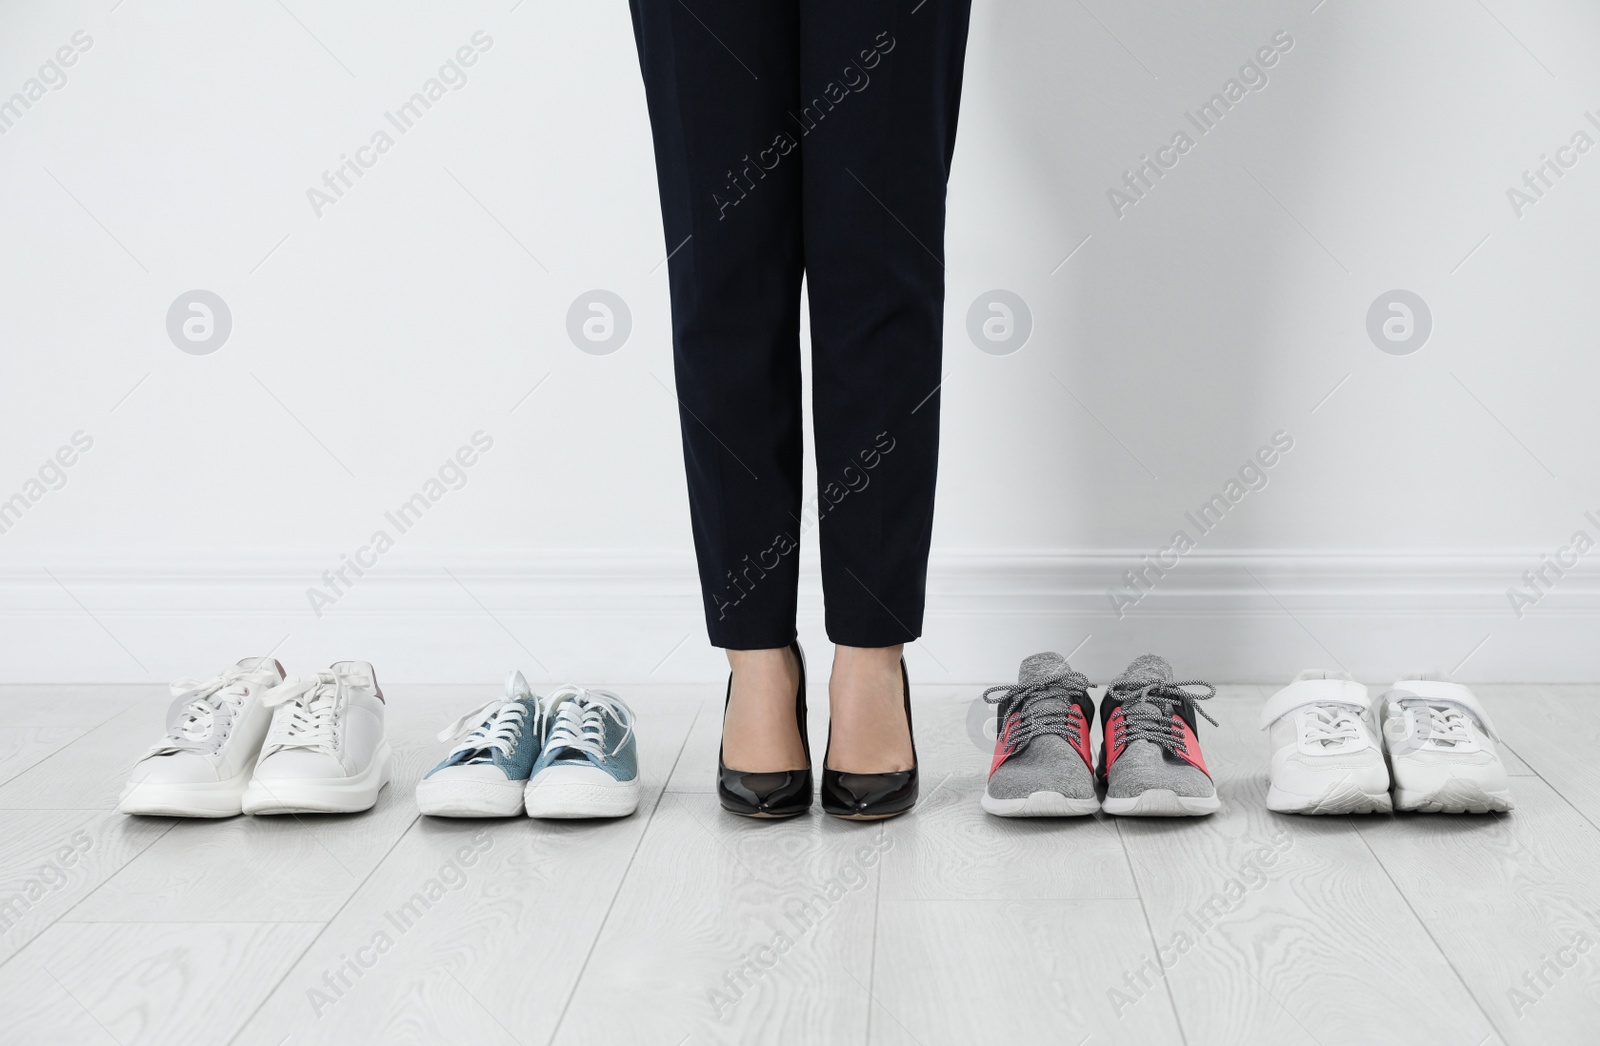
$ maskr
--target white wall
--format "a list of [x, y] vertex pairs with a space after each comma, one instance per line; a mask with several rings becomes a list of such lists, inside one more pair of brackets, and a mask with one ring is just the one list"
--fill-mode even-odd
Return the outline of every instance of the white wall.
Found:
[[[698, 616], [672, 386], [665, 270], [646, 115], [626, 3], [189, 3], [14, 3], [0, 10], [0, 98], [9, 97], [81, 29], [93, 43], [0, 137], [0, 499], [9, 498], [80, 430], [94, 445], [0, 537], [0, 680], [142, 680], [202, 671], [271, 646], [296, 667], [367, 656], [392, 680], [491, 680], [516, 663], [542, 679], [716, 679]], [[928, 632], [911, 654], [918, 679], [1003, 679], [1024, 653], [1055, 646], [1100, 678], [1146, 648], [1169, 651], [1183, 674], [1275, 681], [1303, 666], [1342, 664], [1372, 681], [1423, 665], [1474, 679], [1596, 679], [1600, 589], [1590, 555], [1518, 618], [1506, 592], [1581, 530], [1600, 540], [1600, 451], [1594, 405], [1600, 151], [1584, 156], [1519, 216], [1506, 191], [1580, 129], [1600, 142], [1600, 11], [1577, 3], [1137, 3], [977, 0], [950, 213], [944, 443]], [[1108, 591], [1281, 431], [1294, 446], [1137, 605], [1115, 616]], [[476, 65], [337, 201], [316, 213], [306, 193], [481, 29]], [[578, 351], [567, 332], [568, 307], [595, 287], [621, 295], [633, 317], [626, 345], [606, 356]], [[1431, 337], [1410, 355], [1381, 352], [1366, 332], [1369, 305], [1396, 287], [1420, 295], [1433, 315]], [[967, 334], [968, 307], [993, 288], [1020, 295], [1033, 317], [1027, 345], [1004, 356], [979, 351]], [[167, 332], [168, 306], [197, 287], [226, 301], [233, 330], [212, 354], [181, 353]], [[1282, 30], [1294, 44], [1214, 130], [1201, 136], [1186, 119]], [[407, 534], [384, 520], [480, 430], [494, 444]], [[396, 546], [318, 618], [305, 591], [382, 527]], [[1119, 218], [1106, 191], [1182, 128], [1195, 147]], [[811, 548], [802, 636], [823, 643]]]

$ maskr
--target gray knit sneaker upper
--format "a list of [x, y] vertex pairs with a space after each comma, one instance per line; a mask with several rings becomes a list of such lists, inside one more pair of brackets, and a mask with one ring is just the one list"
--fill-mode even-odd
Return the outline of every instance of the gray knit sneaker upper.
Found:
[[[1215, 725], [1215, 721], [1194, 703], [1215, 696], [1215, 687], [1199, 680], [1174, 681], [1170, 664], [1158, 655], [1146, 654], [1136, 658], [1108, 688], [1099, 710], [1105, 733], [1101, 762], [1111, 762], [1107, 776], [1107, 797], [1130, 798], [1152, 789], [1170, 790], [1178, 796], [1205, 797], [1215, 795], [1215, 787], [1205, 767], [1195, 734], [1195, 714]], [[1184, 687], [1205, 687], [1205, 694], [1189, 693]]]
[[1057, 793], [1070, 798], [1093, 799], [1096, 794], [1089, 752], [1089, 732], [1095, 710], [1088, 694], [1089, 679], [1072, 669], [1065, 658], [1055, 652], [1033, 654], [1020, 664], [1017, 684], [994, 687], [984, 692], [984, 700], [997, 705], [997, 742], [986, 793], [996, 799], [1022, 799], [1039, 792]]

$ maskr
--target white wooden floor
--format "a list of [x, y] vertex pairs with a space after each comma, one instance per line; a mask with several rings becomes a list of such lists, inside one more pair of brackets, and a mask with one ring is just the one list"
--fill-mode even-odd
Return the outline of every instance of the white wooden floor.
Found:
[[[1264, 689], [1233, 685], [1207, 706], [1225, 725], [1202, 736], [1224, 800], [1223, 812], [1206, 820], [997, 821], [977, 807], [989, 756], [968, 738], [967, 710], [979, 687], [920, 687], [916, 710], [925, 799], [912, 815], [879, 825], [846, 824], [821, 815], [768, 825], [722, 814], [712, 793], [721, 688], [623, 687], [639, 713], [646, 798], [636, 817], [609, 823], [447, 822], [417, 817], [411, 789], [438, 754], [434, 731], [495, 688], [389, 687], [398, 778], [367, 815], [190, 822], [126, 818], [110, 812], [126, 770], [159, 731], [165, 693], [148, 687], [0, 687], [0, 1044], [566, 1043], [1089, 1044], [1597, 1043], [1600, 1031], [1600, 687], [1481, 687], [1512, 750], [1516, 812], [1498, 817], [1290, 818], [1264, 811], [1266, 748], [1255, 724]], [[813, 717], [813, 748], [820, 753], [826, 720]]]

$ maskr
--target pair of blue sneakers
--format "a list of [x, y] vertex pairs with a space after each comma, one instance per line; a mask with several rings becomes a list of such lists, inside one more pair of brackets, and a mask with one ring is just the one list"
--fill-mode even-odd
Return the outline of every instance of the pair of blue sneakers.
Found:
[[460, 742], [418, 783], [417, 801], [422, 814], [456, 817], [509, 817], [521, 813], [540, 818], [603, 818], [628, 816], [637, 808], [639, 797], [638, 763], [633, 713], [617, 694], [567, 684], [541, 698], [532, 691], [522, 674], [514, 671], [507, 680], [505, 695], [461, 717], [439, 734], [439, 740]]

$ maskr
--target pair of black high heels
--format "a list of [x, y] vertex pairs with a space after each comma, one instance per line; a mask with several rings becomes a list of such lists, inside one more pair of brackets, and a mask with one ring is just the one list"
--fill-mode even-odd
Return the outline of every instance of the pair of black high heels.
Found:
[[[726, 767], [719, 747], [717, 793], [724, 810], [754, 818], [790, 818], [804, 813], [812, 806], [813, 784], [807, 727], [805, 667], [803, 652], [796, 640], [790, 647], [799, 661], [800, 679], [796, 699], [796, 719], [806, 756], [806, 767], [800, 770], [760, 772], [733, 770]], [[912, 738], [913, 766], [910, 770], [879, 773], [853, 773], [829, 769], [825, 752], [820, 799], [825, 812], [833, 816], [855, 820], [878, 820], [906, 813], [916, 802], [919, 785], [913, 732]], [[902, 658], [901, 669], [908, 733], [912, 727], [908, 674]], [[732, 693], [730, 676], [725, 707]]]

